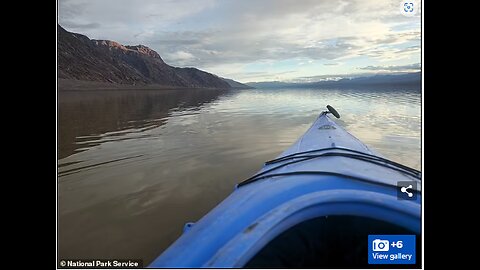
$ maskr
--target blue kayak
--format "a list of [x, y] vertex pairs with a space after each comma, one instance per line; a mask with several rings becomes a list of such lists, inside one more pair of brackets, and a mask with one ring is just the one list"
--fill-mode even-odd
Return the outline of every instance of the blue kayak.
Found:
[[[416, 235], [419, 243], [421, 230], [421, 172], [381, 157], [331, 119], [330, 114], [340, 117], [333, 107], [327, 106], [328, 111], [322, 112], [305, 134], [277, 158], [266, 162], [263, 168], [255, 175], [238, 184], [232, 194], [197, 222], [185, 224], [183, 235], [149, 265], [151, 267], [184, 268], [224, 267], [282, 268], [367, 267], [367, 237], [371, 234], [403, 234]], [[398, 181], [407, 181], [414, 184], [407, 190], [398, 186]], [[397, 196], [402, 192], [409, 197], [402, 199]]]

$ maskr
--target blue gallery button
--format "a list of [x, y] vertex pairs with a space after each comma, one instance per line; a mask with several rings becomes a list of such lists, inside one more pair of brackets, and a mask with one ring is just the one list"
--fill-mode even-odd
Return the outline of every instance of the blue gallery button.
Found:
[[368, 264], [416, 264], [416, 235], [368, 235]]

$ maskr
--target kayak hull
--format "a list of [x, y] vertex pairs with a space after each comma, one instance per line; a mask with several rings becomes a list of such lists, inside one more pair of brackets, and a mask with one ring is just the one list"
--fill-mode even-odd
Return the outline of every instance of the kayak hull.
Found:
[[[370, 218], [396, 224], [416, 234], [421, 232], [420, 182], [418, 178], [378, 161], [368, 163], [364, 157], [379, 156], [328, 117], [326, 113], [322, 113], [303, 136], [272, 163], [267, 163], [257, 175], [237, 186], [233, 193], [196, 223], [186, 229], [183, 235], [149, 266], [152, 267], [178, 267], [182, 268], [199, 267], [242, 267], [267, 244], [283, 232], [297, 224], [319, 217], [350, 215]], [[397, 181], [417, 181], [416, 200], [397, 200]], [[353, 158], [361, 153], [362, 159]]]

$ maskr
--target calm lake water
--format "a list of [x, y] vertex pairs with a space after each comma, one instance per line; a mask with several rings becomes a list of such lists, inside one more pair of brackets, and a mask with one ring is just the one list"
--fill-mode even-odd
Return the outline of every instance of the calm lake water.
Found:
[[264, 162], [277, 156], [304, 133], [327, 104], [334, 106], [342, 116], [337, 122], [358, 138], [385, 157], [421, 170], [421, 91], [393, 90], [356, 90], [274, 89], [266, 90], [252, 89], [248, 90], [183, 90], [135, 91], [60, 92], [58, 105], [59, 159], [58, 164], [59, 258], [122, 258], [143, 259], [146, 266], [181, 234], [184, 223], [197, 220], [227, 196], [236, 184], [258, 171]]

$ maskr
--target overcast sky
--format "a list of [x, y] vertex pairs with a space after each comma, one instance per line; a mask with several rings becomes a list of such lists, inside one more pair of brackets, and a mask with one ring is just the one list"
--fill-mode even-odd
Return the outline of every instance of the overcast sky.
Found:
[[59, 24], [69, 31], [85, 34], [90, 38], [114, 40], [126, 45], [143, 44], [157, 51], [168, 64], [181, 67], [190, 66], [243, 82], [280, 80], [285, 81], [306, 80], [356, 74], [416, 71], [420, 69], [421, 27], [420, 11], [416, 16], [406, 17], [400, 13], [401, 0], [135, 0], [59, 0]]

